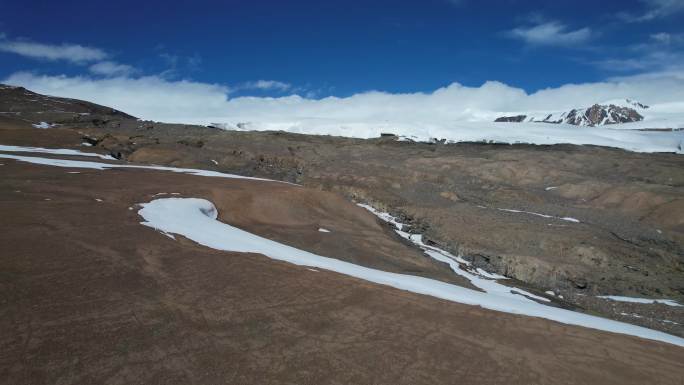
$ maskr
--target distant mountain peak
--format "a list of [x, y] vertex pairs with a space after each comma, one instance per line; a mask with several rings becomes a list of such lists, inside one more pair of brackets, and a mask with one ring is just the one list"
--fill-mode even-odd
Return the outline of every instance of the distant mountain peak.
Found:
[[649, 108], [649, 106], [631, 99], [620, 99], [597, 104], [584, 108], [572, 109], [568, 111], [553, 113], [547, 113], [539, 116], [535, 116], [531, 114], [523, 114], [512, 116], [503, 116], [495, 119], [495, 122], [533, 122], [559, 124], [562, 123], [580, 126], [596, 126], [634, 122], [642, 121], [645, 118], [636, 110], [644, 110]]

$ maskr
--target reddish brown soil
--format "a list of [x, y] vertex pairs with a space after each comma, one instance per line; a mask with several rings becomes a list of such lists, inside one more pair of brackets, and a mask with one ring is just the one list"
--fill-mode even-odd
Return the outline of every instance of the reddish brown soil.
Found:
[[[317, 253], [340, 258], [360, 257], [359, 263], [379, 263], [388, 269], [429, 271], [433, 266], [394, 237], [369, 214], [332, 194], [283, 184], [211, 178], [138, 170], [78, 170], [31, 165], [3, 159], [0, 173], [0, 382], [8, 384], [70, 384], [74, 383], [147, 384], [285, 383], [290, 384], [417, 384], [424, 383], [505, 384], [681, 384], [684, 377], [684, 349], [672, 345], [460, 305], [373, 284], [326, 271], [314, 271], [252, 254], [227, 253], [208, 249], [178, 236], [176, 241], [138, 223], [141, 219], [131, 207], [162, 191], [214, 200], [224, 221]], [[317, 233], [318, 225], [330, 229], [332, 233]]]

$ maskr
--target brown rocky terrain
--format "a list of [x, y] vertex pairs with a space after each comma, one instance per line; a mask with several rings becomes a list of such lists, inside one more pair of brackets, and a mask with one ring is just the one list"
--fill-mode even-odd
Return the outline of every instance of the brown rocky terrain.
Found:
[[[399, 216], [432, 241], [488, 270], [520, 280], [542, 292], [549, 290], [559, 292], [568, 300], [588, 295], [621, 295], [682, 300], [684, 295], [684, 212], [683, 205], [684, 161], [681, 156], [672, 154], [641, 154], [600, 147], [460, 144], [447, 145], [397, 142], [390, 138], [363, 140], [278, 133], [233, 132], [189, 126], [134, 122], [126, 122], [112, 129], [77, 127], [78, 131], [91, 137], [97, 147], [133, 162], [213, 169], [298, 182], [311, 187], [337, 192], [351, 200], [370, 203]], [[674, 309], [652, 304], [640, 320], [625, 316], [614, 310], [614, 302], [604, 300], [580, 305], [605, 315], [680, 334], [684, 332], [680, 325], [660, 322], [662, 311], [669, 317]], [[559, 217], [577, 218], [578, 223], [499, 209], [524, 211]], [[676, 309], [675, 322], [684, 323], [681, 310]]]
[[[337, 274], [273, 261], [258, 255], [218, 252], [178, 237], [176, 242], [142, 225], [134, 207], [164, 192], [209, 199], [216, 204], [222, 220], [249, 231], [312, 252], [384, 270], [431, 277], [465, 286], [469, 284], [403, 241], [370, 214], [350, 202], [366, 202], [390, 212], [435, 243], [474, 262], [478, 266], [513, 278], [512, 284], [542, 295], [549, 289], [563, 296], [556, 304], [684, 336], [684, 309], [670, 306], [618, 303], [594, 297], [607, 294], [684, 300], [684, 159], [674, 154], [639, 154], [600, 147], [406, 143], [387, 138], [367, 140], [274, 133], [231, 132], [203, 127], [143, 122], [105, 110], [97, 121], [62, 120], [59, 127], [34, 129], [34, 117], [0, 121], [0, 144], [78, 149], [111, 154], [127, 162], [201, 168], [301, 183], [304, 187], [275, 183], [201, 177], [143, 170], [73, 170], [1, 160], [2, 250], [1, 268], [0, 378], [6, 383], [429, 383], [585, 383], [680, 383], [684, 375], [681, 347], [447, 302], [372, 284]], [[331, 234], [318, 233], [319, 226], [331, 230]]]
[[[312, 187], [337, 192], [351, 200], [367, 202], [398, 215], [432, 241], [488, 270], [517, 279], [541, 293], [550, 290], [559, 293], [574, 305], [610, 317], [684, 335], [682, 310], [659, 305], [642, 306], [641, 318], [626, 316], [614, 302], [605, 300], [587, 301], [581, 297], [608, 294], [684, 300], [684, 177], [682, 156], [672, 154], [641, 154], [600, 147], [561, 145], [552, 146], [461, 144], [434, 144], [397, 142], [391, 137], [369, 140], [278, 133], [234, 132], [197, 126], [164, 124], [126, 119], [117, 114], [101, 118], [104, 124], [86, 122], [63, 124], [63, 129], [73, 134], [68, 141], [51, 129], [42, 131], [50, 137], [43, 143], [33, 130], [14, 130], [3, 143], [41, 146], [70, 145], [85, 141], [104, 151], [133, 162], [212, 169], [297, 182]], [[524, 211], [579, 219], [578, 223], [499, 209]]]
[[[258, 255], [214, 251], [178, 237], [175, 241], [141, 224], [133, 205], [150, 200], [160, 192], [178, 192], [182, 196], [203, 197], [216, 202], [221, 219], [255, 232], [344, 259], [346, 253], [383, 258], [410, 258], [414, 251], [395, 237], [370, 214], [330, 193], [284, 184], [212, 178], [137, 170], [82, 170], [74, 175], [67, 169], [3, 160], [0, 201], [3, 217], [0, 227], [2, 286], [0, 301], [0, 383], [128, 383], [402, 383], [527, 384], [531, 383], [678, 384], [684, 374], [681, 347], [452, 303], [380, 286], [333, 273], [277, 262]], [[318, 225], [332, 230], [328, 235], [316, 231]], [[265, 202], [263, 196], [286, 197]], [[340, 239], [329, 242], [323, 237], [331, 235]]]

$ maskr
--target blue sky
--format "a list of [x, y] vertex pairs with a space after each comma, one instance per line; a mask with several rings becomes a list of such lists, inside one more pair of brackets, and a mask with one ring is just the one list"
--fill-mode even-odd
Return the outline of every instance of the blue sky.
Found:
[[492, 79], [529, 92], [570, 83], [589, 83], [617, 77], [682, 68], [684, 40], [684, 0], [584, 1], [481, 0], [375, 1], [340, 2], [336, 1], [68, 1], [0, 0], [0, 78], [22, 71], [45, 75], [83, 76], [93, 78], [156, 76], [169, 81], [183, 80], [223, 86], [233, 95], [279, 96], [295, 93], [315, 99], [332, 95], [343, 97], [373, 89], [391, 93], [428, 92], [455, 82], [475, 88]]

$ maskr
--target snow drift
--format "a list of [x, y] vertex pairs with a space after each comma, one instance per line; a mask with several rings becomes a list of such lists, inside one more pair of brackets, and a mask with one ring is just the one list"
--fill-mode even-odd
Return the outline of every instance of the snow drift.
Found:
[[[664, 333], [633, 325], [544, 305], [516, 295], [510, 295], [499, 290], [500, 288], [488, 285], [479, 278], [479, 284], [491, 290], [482, 292], [422, 277], [386, 272], [314, 254], [255, 235], [217, 220], [218, 212], [214, 205], [207, 200], [194, 198], [161, 198], [143, 204], [138, 213], [144, 220], [142, 224], [168, 234], [176, 234], [184, 236], [202, 245], [219, 250], [246, 253], [258, 253], [273, 259], [279, 260], [302, 266], [327, 270], [407, 291], [465, 304], [481, 306], [488, 309], [510, 313], [544, 318], [567, 324], [581, 326], [611, 332], [631, 335], [664, 342], [684, 347], [684, 339]], [[433, 258], [448, 258], [448, 253], [440, 251], [428, 250], [436, 253]]]

